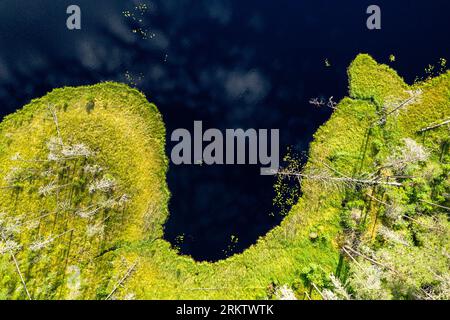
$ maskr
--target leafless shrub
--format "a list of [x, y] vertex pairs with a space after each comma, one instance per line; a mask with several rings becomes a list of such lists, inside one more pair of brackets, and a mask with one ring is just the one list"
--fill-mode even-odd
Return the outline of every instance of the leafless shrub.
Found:
[[8, 172], [4, 178], [4, 179], [7, 184], [8, 185], [12, 185], [21, 180], [21, 174], [22, 170], [20, 168], [16, 167], [12, 167], [9, 172]]
[[394, 203], [396, 202], [390, 202], [392, 203], [388, 203], [385, 208], [385, 217], [394, 223], [398, 221], [402, 218], [404, 209], [401, 205]]
[[116, 206], [117, 205], [117, 201], [116, 200], [112, 198], [108, 198], [108, 199], [104, 201], [87, 207], [81, 208], [75, 211], [75, 214], [80, 217], [84, 219], [88, 219], [91, 218], [97, 214], [97, 213], [106, 208], [112, 208]]
[[400, 110], [401, 110], [418, 101], [422, 94], [421, 90], [410, 90], [405, 92], [409, 93], [409, 98], [399, 101], [395, 98], [388, 99], [391, 100], [384, 103], [383, 108], [383, 115], [371, 125], [380, 125], [385, 124], [389, 116], [398, 114]]
[[22, 247], [20, 244], [13, 240], [5, 239], [7, 240], [0, 241], [0, 255], [3, 255], [7, 253], [20, 251]]
[[69, 230], [64, 232], [56, 236], [48, 238], [40, 238], [40, 239], [35, 241], [30, 245], [29, 249], [32, 251], [37, 251], [41, 250], [45, 248], [51, 244], [57, 239], [63, 236], [68, 233], [72, 232], [75, 229], [71, 229]]
[[67, 199], [60, 201], [58, 204], [57, 209], [63, 211], [70, 211], [74, 208], [72, 208], [72, 204], [70, 200], [68, 199]]
[[319, 108], [323, 107], [327, 107], [331, 109], [336, 110], [337, 106], [337, 102], [334, 101], [334, 97], [333, 96], [329, 98], [327, 102], [324, 98], [311, 98], [309, 101], [310, 104], [314, 106]]
[[103, 208], [101, 207], [96, 207], [92, 209], [81, 209], [77, 210], [75, 214], [80, 217], [84, 219], [88, 219], [91, 218]]
[[297, 300], [297, 299], [294, 292], [293, 291], [288, 285], [284, 285], [276, 289], [276, 292], [275, 293], [276, 299], [281, 300]]
[[347, 286], [343, 284], [342, 283], [337, 277], [335, 277], [332, 273], [330, 276], [330, 279], [334, 287], [334, 291], [337, 295], [340, 298], [344, 300], [351, 300], [351, 296], [347, 291], [345, 287]]
[[86, 233], [87, 237], [91, 238], [97, 236], [102, 236], [104, 233], [105, 229], [105, 225], [102, 223], [99, 223], [95, 224], [89, 224], [86, 229]]
[[136, 300], [136, 294], [132, 292], [130, 292], [125, 295], [123, 300]]
[[3, 213], [3, 218], [0, 218], [0, 235], [4, 238], [9, 238], [20, 233], [21, 231], [21, 222], [20, 217], [7, 218], [5, 213], [4, 215]]
[[46, 196], [51, 195], [57, 188], [58, 190], [58, 186], [55, 181], [53, 181], [48, 184], [49, 185], [42, 186], [39, 188], [38, 193], [41, 196]]
[[387, 291], [383, 289], [382, 284], [383, 275], [383, 271], [379, 267], [367, 262], [362, 261], [357, 264], [352, 264], [352, 275], [349, 280], [349, 282], [355, 292], [356, 298], [359, 299], [369, 300], [382, 299], [388, 299], [389, 295]]
[[328, 289], [324, 289], [321, 293], [324, 300], [341, 300], [338, 297], [332, 290]]
[[439, 275], [435, 275], [436, 279], [439, 281], [438, 285], [434, 286], [428, 296], [435, 300], [449, 300], [450, 298], [450, 274], [446, 273], [448, 274]]
[[49, 152], [47, 159], [50, 161], [60, 161], [70, 159], [78, 158], [83, 157], [81, 158], [86, 158], [90, 157], [94, 155], [94, 153], [89, 147], [82, 143], [72, 144], [74, 145], [65, 144], [63, 140], [59, 137], [51, 137], [47, 143], [47, 147]]
[[389, 157], [386, 162], [386, 167], [390, 167], [397, 171], [401, 171], [405, 170], [408, 165], [411, 165], [426, 161], [429, 157], [429, 153], [426, 149], [411, 138], [404, 138], [404, 146], [397, 149], [395, 153]]
[[31, 230], [36, 229], [39, 225], [39, 220], [34, 220], [27, 222], [25, 225], [25, 226], [27, 230]]
[[123, 194], [119, 199], [117, 202], [117, 204], [119, 207], [123, 207], [124, 206], [131, 201], [131, 197], [129, 195], [125, 194]]
[[48, 241], [44, 239], [39, 240], [35, 241], [29, 246], [29, 248], [32, 251], [39, 251], [45, 248], [51, 241]]
[[83, 170], [84, 172], [94, 176], [102, 172], [103, 170], [103, 168], [101, 166], [94, 164], [95, 165], [87, 164], [83, 167]]
[[86, 145], [82, 144], [77, 144], [73, 145], [66, 145], [62, 147], [61, 154], [64, 156], [68, 158], [83, 157], [87, 158], [91, 156], [93, 153]]
[[325, 105], [325, 101], [321, 98], [311, 98], [309, 101], [310, 104], [315, 106], [318, 107], [323, 107]]
[[93, 182], [89, 187], [89, 193], [93, 193], [98, 191], [107, 193], [108, 192], [112, 191], [113, 189], [116, 185], [115, 181], [111, 178], [107, 177], [104, 177], [101, 179]]
[[333, 285], [333, 289], [326, 289], [321, 292], [322, 297], [326, 300], [351, 300], [351, 296], [347, 291], [345, 288], [345, 284], [344, 286], [339, 279], [332, 274], [331, 273], [330, 278], [330, 279]]
[[54, 173], [53, 169], [49, 168], [48, 170], [45, 170], [40, 173], [40, 176], [44, 178], [54, 177], [55, 175], [55, 171]]
[[58, 137], [51, 137], [47, 143], [47, 147], [49, 151], [48, 157], [47, 157], [49, 161], [56, 161], [60, 160], [60, 157], [61, 151], [64, 145], [62, 139]]
[[405, 240], [403, 236], [396, 232], [384, 226], [382, 226], [378, 229], [378, 233], [386, 240], [395, 243], [401, 244], [407, 246], [409, 246], [409, 244], [407, 240]]

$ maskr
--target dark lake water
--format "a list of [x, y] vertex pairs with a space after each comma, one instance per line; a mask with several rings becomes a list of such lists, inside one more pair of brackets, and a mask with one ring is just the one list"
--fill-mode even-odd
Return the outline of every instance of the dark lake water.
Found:
[[[280, 141], [282, 153], [290, 146], [299, 152], [305, 152], [315, 130], [329, 118], [331, 112], [314, 108], [307, 103], [311, 97], [334, 97], [338, 100], [347, 94], [346, 67], [359, 52], [371, 53], [379, 62], [388, 63], [389, 54], [396, 55], [396, 62], [391, 64], [410, 83], [418, 76], [423, 76], [425, 67], [443, 57], [449, 59], [450, 3], [443, 0], [423, 1], [391, 0], [375, 1], [382, 8], [382, 30], [370, 31], [366, 28], [366, 8], [374, 1], [356, 0], [341, 1], [309, 0], [190, 0], [132, 1], [114, 0], [80, 1], [48, 0], [1, 0], [0, 5], [0, 117], [13, 112], [34, 97], [39, 97], [55, 87], [90, 84], [106, 80], [126, 82], [142, 90], [159, 108], [164, 117], [168, 134], [168, 155], [173, 145], [170, 141], [170, 133], [177, 128], [192, 130], [194, 120], [202, 120], [205, 128], [255, 128], [280, 129]], [[282, 217], [272, 207], [274, 177], [259, 176], [259, 166], [171, 166], [167, 179], [171, 192], [170, 217], [166, 226], [166, 239], [179, 246], [182, 253], [191, 255], [198, 260], [216, 260], [245, 249], [281, 221]], [[65, 27], [67, 5], [76, 3], [82, 8], [82, 30], [70, 31]], [[238, 238], [237, 244], [231, 244], [232, 235]], [[331, 65], [325, 66], [326, 58]]]

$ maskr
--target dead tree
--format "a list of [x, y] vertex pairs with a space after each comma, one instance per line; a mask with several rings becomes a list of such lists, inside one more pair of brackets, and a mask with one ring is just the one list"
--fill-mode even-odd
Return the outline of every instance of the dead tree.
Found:
[[[17, 272], [19, 276], [25, 291], [27, 296], [29, 300], [32, 300], [31, 296], [29, 292], [25, 281], [21, 271], [13, 249], [9, 247], [9, 251], [12, 258]], [[6, 237], [2, 234], [2, 240], [6, 242], [7, 241]]]
[[127, 271], [125, 274], [115, 286], [108, 296], [107, 296], [105, 300], [109, 300], [112, 296], [117, 290], [126, 280], [133, 272], [138, 263], [138, 261], [137, 259]]
[[435, 203], [420, 199], [418, 200], [424, 203], [426, 203], [433, 206], [438, 207], [442, 209], [444, 209], [448, 211], [450, 211], [450, 208], [445, 206], [440, 205]]
[[[405, 108], [413, 103], [421, 96], [422, 92], [421, 90], [417, 90], [415, 91], [409, 91], [407, 92], [411, 95], [408, 99], [401, 101], [399, 104], [383, 115], [378, 119], [374, 122], [372, 123], [371, 127], [375, 126], [376, 125], [384, 124], [387, 120], [388, 117], [401, 109]], [[385, 109], [387, 109], [386, 106]]]
[[437, 124], [433, 124], [419, 130], [417, 131], [420, 133], [421, 133], [438, 128], [448, 124], [450, 124], [450, 119], [448, 119], [442, 122]]
[[320, 168], [318, 169], [314, 168], [309, 170], [309, 172], [300, 172], [289, 170], [280, 170], [277, 175], [292, 177], [296, 177], [300, 183], [302, 179], [314, 180], [324, 184], [334, 184], [347, 186], [364, 185], [370, 186], [379, 185], [391, 186], [400, 187], [404, 185], [396, 181], [389, 181], [389, 177], [381, 177], [378, 175], [371, 175], [367, 177], [351, 177], [344, 174], [340, 172], [334, 168], [324, 163], [320, 163], [326, 168], [324, 169]]
[[316, 107], [320, 108], [323, 107], [327, 107], [331, 109], [336, 110], [337, 108], [337, 104], [334, 100], [334, 97], [332, 96], [326, 101], [325, 99], [321, 98], [311, 98], [309, 101], [310, 104], [315, 106]]

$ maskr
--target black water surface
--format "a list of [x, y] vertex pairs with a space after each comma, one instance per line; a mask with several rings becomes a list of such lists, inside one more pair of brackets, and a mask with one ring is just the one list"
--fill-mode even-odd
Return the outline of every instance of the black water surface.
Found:
[[[445, 0], [421, 1], [393, 0], [376, 0], [382, 11], [382, 30], [370, 31], [366, 28], [366, 9], [373, 1], [359, 0], [337, 1], [313, 0], [183, 0], [133, 1], [114, 0], [79, 1], [51, 0], [1, 0], [0, 5], [0, 117], [13, 112], [31, 99], [43, 95], [53, 88], [69, 85], [91, 84], [106, 80], [126, 82], [136, 86], [157, 104], [164, 117], [168, 134], [167, 153], [171, 151], [170, 133], [177, 128], [192, 129], [194, 120], [202, 120], [205, 128], [280, 128], [282, 151], [291, 145], [300, 152], [306, 150], [314, 132], [330, 115], [329, 110], [318, 110], [307, 104], [310, 97], [333, 97], [337, 100], [347, 94], [347, 66], [359, 52], [368, 52], [381, 62], [388, 63], [389, 54], [396, 54], [396, 62], [392, 64], [409, 83], [423, 73], [424, 68], [442, 57], [449, 58], [449, 2]], [[172, 195], [170, 203], [171, 216], [166, 226], [166, 238], [180, 247], [182, 253], [189, 254], [199, 260], [217, 260], [233, 252], [241, 252], [281, 221], [280, 215], [271, 216], [274, 178], [259, 175], [259, 166], [171, 166], [167, 179]], [[66, 9], [69, 4], [78, 4], [82, 11], [82, 30], [70, 31], [65, 28]], [[229, 252], [232, 235], [239, 239]], [[148, 10], [134, 8], [141, 3], [148, 4]], [[176, 240], [182, 234], [185, 238], [180, 245]], [[125, 17], [123, 11], [129, 11], [132, 17]], [[332, 64], [325, 67], [325, 58]]]

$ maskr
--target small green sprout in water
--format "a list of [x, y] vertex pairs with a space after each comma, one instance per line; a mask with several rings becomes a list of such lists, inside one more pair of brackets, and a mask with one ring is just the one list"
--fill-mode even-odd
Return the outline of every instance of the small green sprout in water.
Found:
[[181, 234], [181, 235], [176, 236], [174, 240], [174, 243], [173, 248], [178, 251], [182, 250], [181, 249], [181, 246], [183, 243], [185, 239], [185, 234]]
[[439, 64], [441, 68], [441, 73], [444, 73], [447, 69], [447, 60], [444, 58], [440, 58], [439, 63]]

